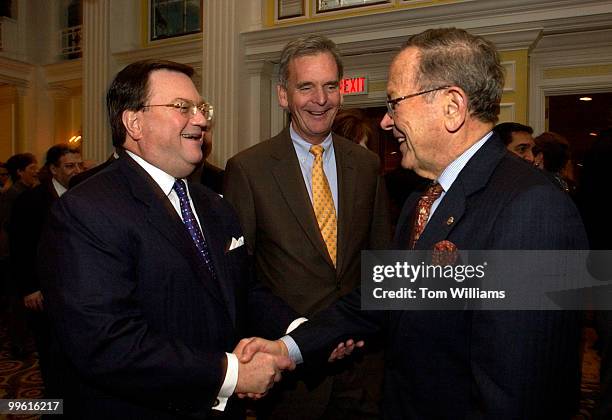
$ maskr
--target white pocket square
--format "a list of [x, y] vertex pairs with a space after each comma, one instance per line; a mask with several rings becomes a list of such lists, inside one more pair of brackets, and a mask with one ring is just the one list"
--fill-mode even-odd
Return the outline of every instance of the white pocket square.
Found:
[[228, 251], [231, 251], [235, 249], [244, 245], [244, 237], [242, 236], [237, 239], [233, 237], [232, 238]]

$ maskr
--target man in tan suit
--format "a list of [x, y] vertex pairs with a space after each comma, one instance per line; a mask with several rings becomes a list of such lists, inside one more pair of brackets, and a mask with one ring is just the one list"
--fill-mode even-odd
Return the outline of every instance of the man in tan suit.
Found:
[[[277, 91], [280, 105], [291, 113], [291, 125], [276, 136], [236, 155], [227, 164], [224, 185], [225, 196], [237, 210], [249, 249], [254, 253], [258, 278], [298, 312], [308, 317], [325, 308], [356, 287], [360, 280], [360, 251], [366, 249], [386, 248], [390, 238], [386, 190], [379, 174], [379, 160], [376, 155], [346, 139], [331, 133], [332, 122], [342, 103], [339, 85], [343, 69], [341, 59], [334, 43], [323, 36], [311, 35], [290, 42], [282, 52], [280, 66], [280, 81]], [[291, 381], [285, 381], [283, 391], [274, 393], [257, 412], [276, 419], [363, 418], [378, 418], [377, 403], [381, 378], [382, 356], [366, 356], [359, 366], [335, 366], [339, 373], [326, 376], [321, 373]]]

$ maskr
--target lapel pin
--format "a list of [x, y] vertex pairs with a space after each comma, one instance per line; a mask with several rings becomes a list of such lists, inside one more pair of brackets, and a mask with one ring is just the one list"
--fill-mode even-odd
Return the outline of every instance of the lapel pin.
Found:
[[447, 219], [446, 224], [449, 226], [453, 224], [454, 222], [454, 218], [455, 217], [451, 216]]

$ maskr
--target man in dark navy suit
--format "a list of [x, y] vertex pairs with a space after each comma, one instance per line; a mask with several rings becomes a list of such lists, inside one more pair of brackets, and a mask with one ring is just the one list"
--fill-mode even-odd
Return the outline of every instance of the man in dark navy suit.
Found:
[[246, 332], [274, 337], [284, 333], [296, 315], [279, 299], [252, 280], [248, 256], [237, 217], [229, 204], [208, 188], [184, 181], [202, 159], [202, 135], [212, 117], [212, 107], [201, 99], [192, 80], [193, 68], [169, 61], [147, 60], [130, 64], [116, 76], [106, 97], [115, 147], [120, 157], [95, 176], [67, 192], [54, 206], [41, 241], [39, 267], [45, 302], [52, 324], [55, 375], [50, 394], [64, 398], [64, 410], [68, 417], [82, 419], [161, 419], [222, 417], [244, 419], [244, 411], [232, 393], [262, 395], [279, 378], [281, 370], [293, 366], [288, 358], [262, 354], [248, 363], [239, 363], [232, 350]]
[[[544, 174], [506, 150], [502, 141], [491, 129], [497, 121], [503, 86], [503, 71], [496, 49], [490, 42], [458, 28], [428, 30], [409, 39], [392, 62], [388, 82], [388, 112], [380, 123], [383, 128], [393, 131], [403, 155], [402, 165], [441, 186], [439, 197], [435, 199], [423, 232], [414, 242], [415, 211], [422, 192], [413, 193], [405, 203], [395, 235], [395, 249], [431, 250], [443, 240], [460, 250], [547, 250], [586, 249], [584, 230], [579, 215], [568, 197], [550, 182]], [[578, 315], [572, 312], [500, 311], [362, 311], [359, 291], [347, 296], [278, 342], [270, 343], [256, 340], [246, 347], [244, 360], [257, 349], [275, 350], [312, 365], [339, 339], [348, 336], [358, 338], [379, 334], [385, 335], [385, 363], [384, 417], [390, 419], [570, 419], [575, 399], [579, 341]]]

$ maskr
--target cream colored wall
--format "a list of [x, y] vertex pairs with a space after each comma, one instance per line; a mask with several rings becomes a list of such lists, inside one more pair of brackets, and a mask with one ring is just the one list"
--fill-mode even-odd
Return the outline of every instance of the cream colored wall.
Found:
[[548, 130], [548, 122], [546, 114], [548, 96], [605, 92], [612, 92], [612, 29], [597, 29], [589, 31], [556, 34], [542, 38], [530, 53], [529, 89], [530, 93], [529, 112], [529, 123], [537, 133]]
[[500, 122], [517, 122], [523, 124], [528, 124], [528, 109], [529, 93], [528, 89], [529, 61], [529, 53], [527, 49], [520, 49], [522, 50], [500, 51], [500, 59], [506, 71], [506, 76], [503, 96], [501, 102]]

